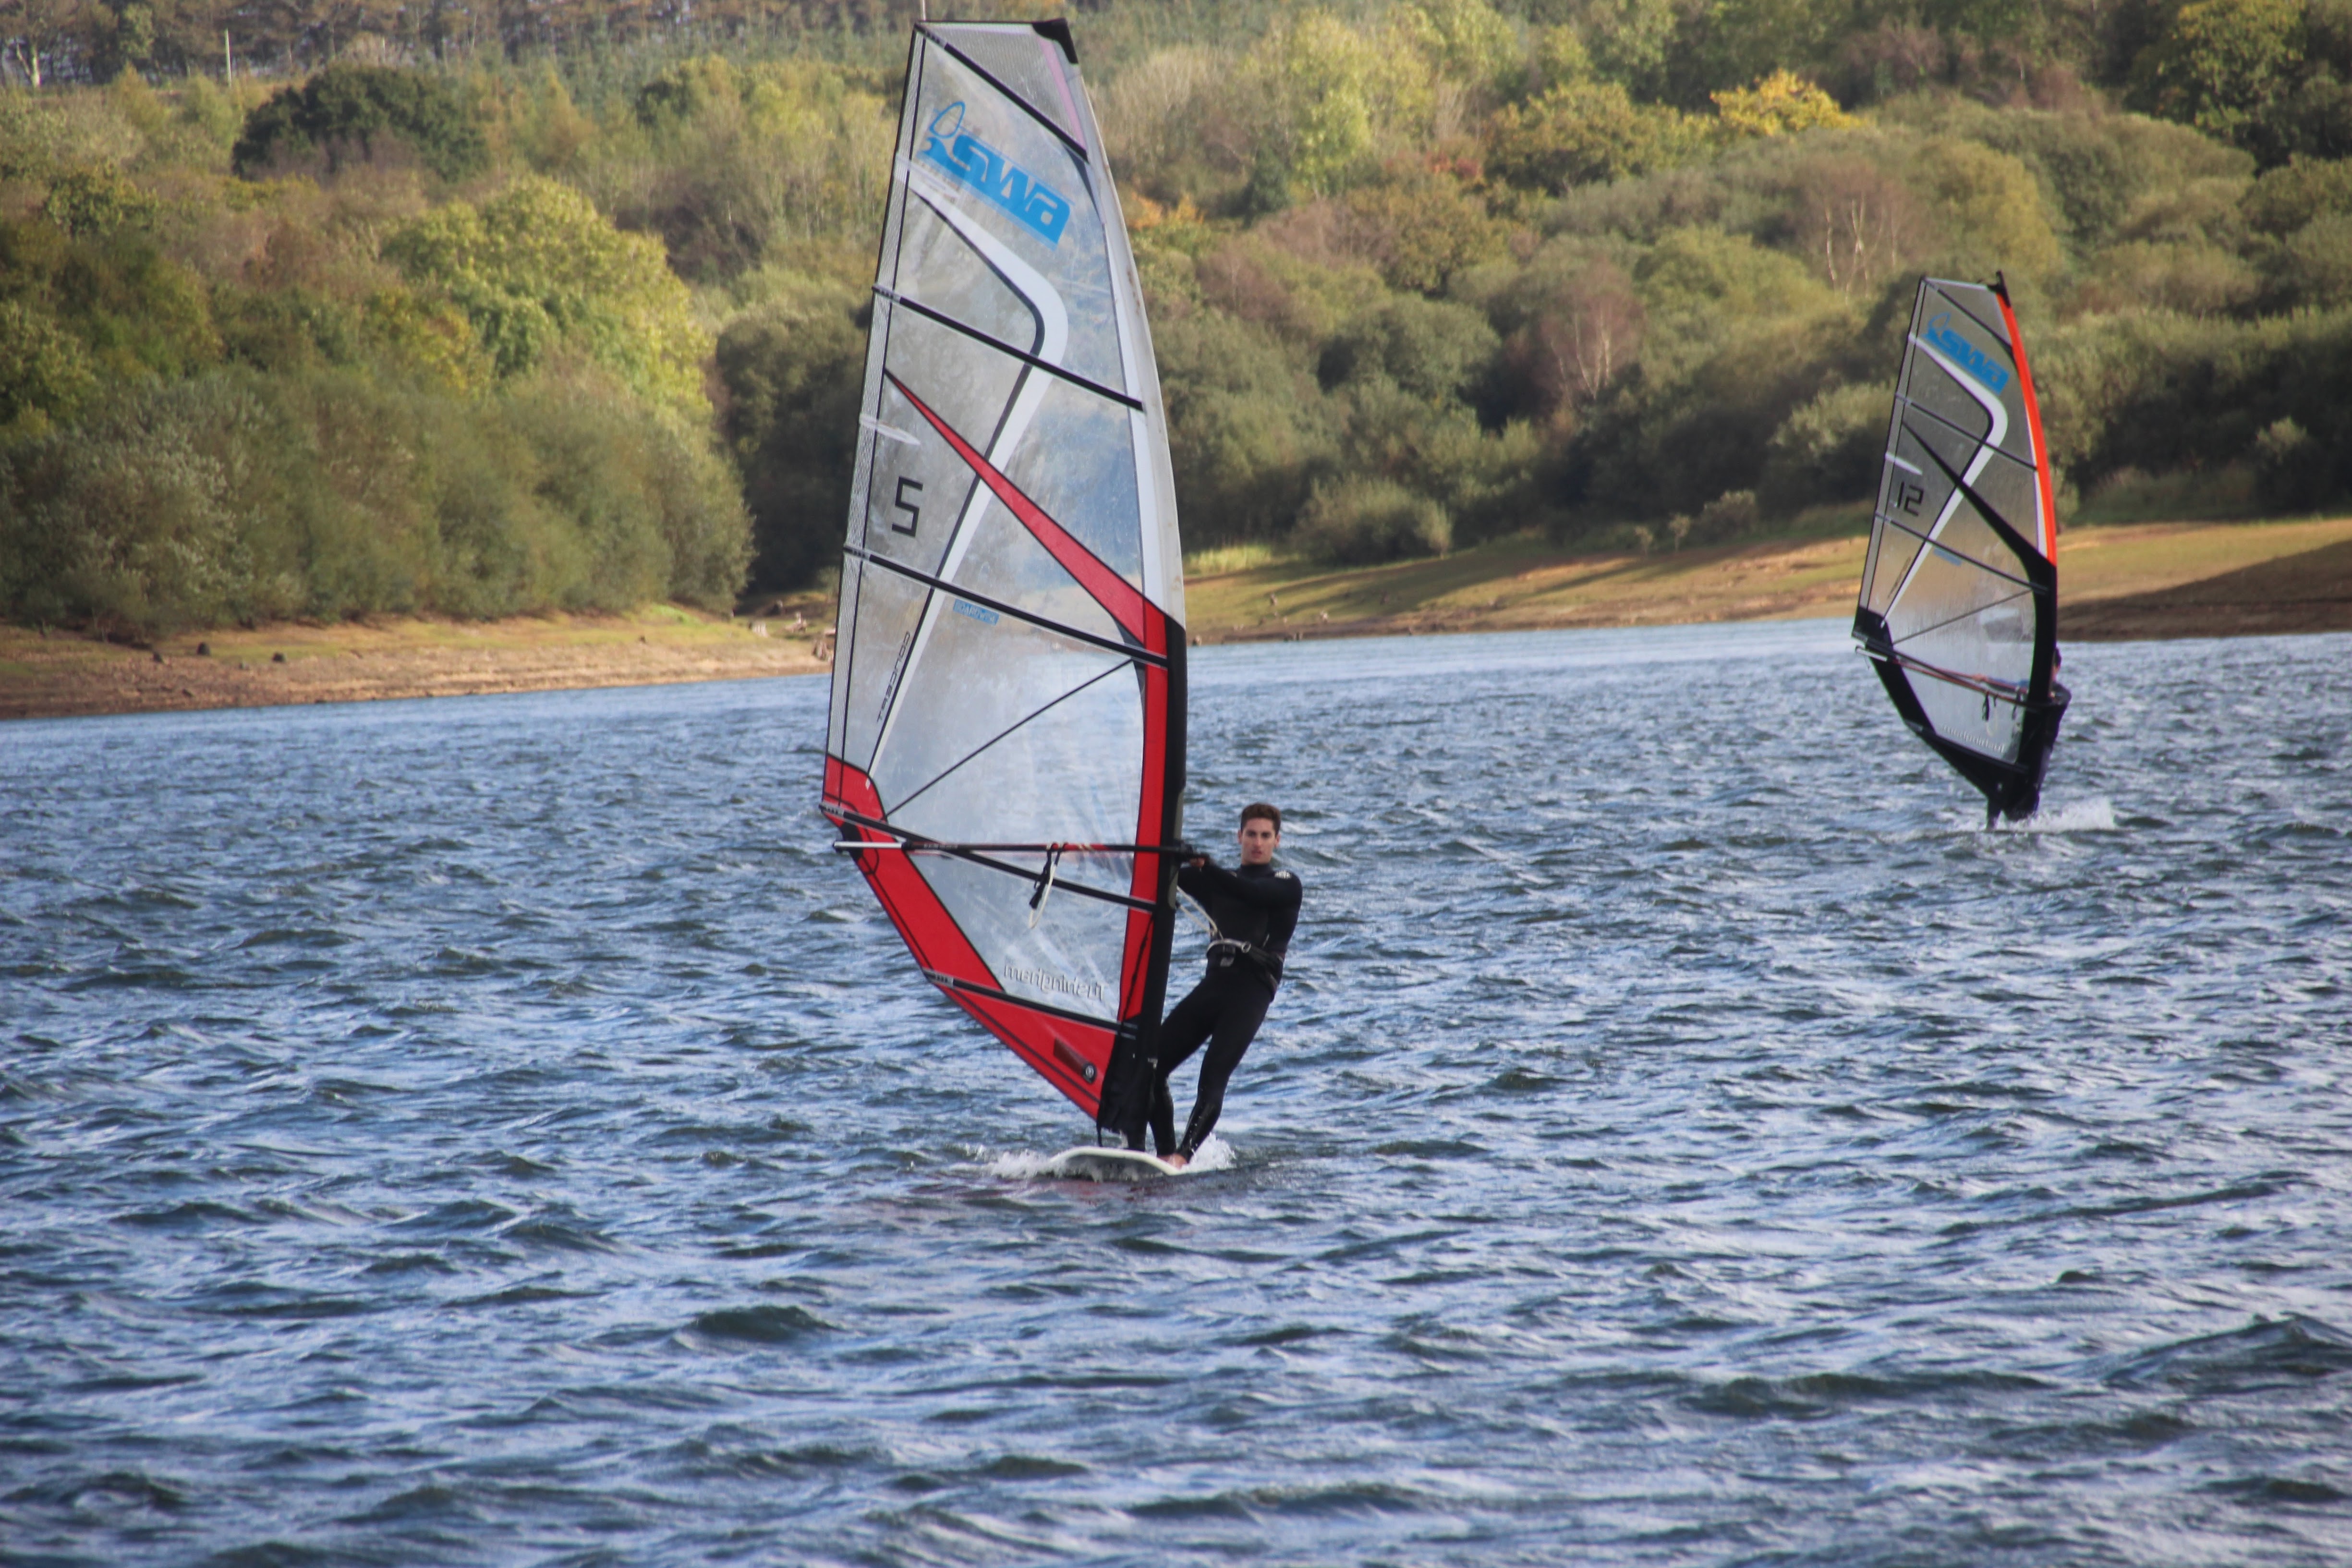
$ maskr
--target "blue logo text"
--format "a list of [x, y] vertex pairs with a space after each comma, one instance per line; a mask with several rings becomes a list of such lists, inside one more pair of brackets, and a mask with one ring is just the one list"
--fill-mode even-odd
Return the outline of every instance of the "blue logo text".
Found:
[[1997, 395], [2004, 391], [2010, 377], [2009, 370], [1994, 363], [1950, 324], [1950, 311], [1942, 311], [1930, 319], [1923, 339], [1939, 349], [1967, 374]]
[[976, 135], [962, 130], [966, 106], [960, 100], [942, 108], [929, 124], [922, 157], [961, 183], [969, 186], [1052, 246], [1057, 246], [1072, 209], [1067, 199], [1013, 163]]

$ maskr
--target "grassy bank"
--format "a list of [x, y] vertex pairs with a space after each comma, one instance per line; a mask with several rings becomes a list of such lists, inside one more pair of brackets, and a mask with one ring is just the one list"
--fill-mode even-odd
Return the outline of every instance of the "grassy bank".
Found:
[[[187, 635], [134, 647], [74, 634], [0, 627], [0, 719], [513, 691], [820, 673], [830, 667], [819, 654], [835, 613], [830, 595], [814, 591], [759, 601], [756, 616], [728, 618], [664, 605], [621, 616], [547, 616], [480, 622], [412, 619], [319, 626], [294, 624]], [[1195, 646], [1228, 641], [1842, 616], [1850, 615], [1865, 540], [1852, 536], [1774, 539], [1647, 555], [1568, 553], [1531, 539], [1511, 538], [1434, 559], [1345, 570], [1255, 551], [1205, 552], [1187, 574], [1188, 619]], [[2248, 524], [2157, 523], [2075, 528], [2061, 538], [2067, 640], [2352, 630], [2352, 518]]]
[[[1203, 554], [1187, 581], [1188, 622], [1194, 643], [1324, 637], [1841, 616], [1851, 614], [1867, 541], [1858, 532], [1837, 537], [1766, 539], [1704, 549], [1633, 553], [1569, 553], [1526, 537], [1501, 540], [1445, 557], [1339, 570], [1302, 559], [1224, 552]], [[2101, 636], [2091, 605], [2164, 595], [2236, 573], [2313, 556], [2309, 599], [2321, 624], [2274, 629], [2261, 620], [2259, 601], [2245, 602], [2242, 626], [2216, 626], [2212, 616], [2174, 635], [2229, 635], [2231, 631], [2352, 629], [2352, 588], [2326, 552], [2352, 542], [2352, 519], [2264, 523], [2157, 523], [2074, 528], [2061, 537], [2061, 584], [2069, 637]], [[2159, 606], [2149, 605], [2126, 636], [2167, 636]]]
[[0, 627], [0, 719], [461, 695], [814, 673], [828, 668], [814, 646], [831, 621], [831, 605], [805, 595], [762, 619], [732, 619], [664, 605], [621, 615], [554, 615], [479, 622], [404, 619], [317, 625], [289, 624], [190, 634], [135, 648], [67, 632]]

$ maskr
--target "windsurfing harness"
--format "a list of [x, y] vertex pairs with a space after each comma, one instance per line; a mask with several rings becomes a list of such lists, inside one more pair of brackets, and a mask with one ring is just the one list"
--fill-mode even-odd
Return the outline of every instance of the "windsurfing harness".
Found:
[[1279, 984], [1303, 899], [1303, 885], [1290, 870], [1245, 863], [1233, 871], [1204, 862], [1181, 868], [1177, 885], [1199, 902], [1213, 931], [1206, 957], [1211, 975], [1236, 968], [1264, 981], [1269, 992]]
[[2033, 812], [2069, 692], [2056, 681], [2056, 522], [2052, 478], [2033, 385], [2004, 280], [1990, 285], [1921, 280], [1899, 372], [1853, 632], [1906, 724], [1986, 796], [1989, 816], [2021, 819]]
[[1162, 402], [1133, 260], [1066, 22], [919, 25], [915, 27], [881, 242], [842, 574], [822, 804], [922, 973], [1045, 1079], [1099, 1121], [1104, 1089], [1148, 1044], [1164, 1009], [1184, 772], [1185, 663], [1181, 550]]

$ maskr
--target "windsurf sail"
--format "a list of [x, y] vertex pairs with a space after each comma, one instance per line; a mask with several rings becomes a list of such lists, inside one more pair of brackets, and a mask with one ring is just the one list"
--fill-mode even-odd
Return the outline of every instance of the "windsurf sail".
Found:
[[1989, 817], [2024, 818], [2036, 809], [2047, 761], [2070, 695], [2057, 680], [2056, 523], [2052, 477], [2033, 385], [2005, 280], [1989, 286], [1927, 279], [1920, 283], [1900, 368], [1853, 631], [1906, 725], [1986, 795]]
[[925, 977], [1102, 1126], [1141, 1127], [1142, 1061], [1164, 1006], [1184, 770], [1185, 662], [1181, 548], [1160, 392], [1124, 223], [1066, 21], [920, 25], [915, 27], [877, 270], [839, 605], [822, 805]]

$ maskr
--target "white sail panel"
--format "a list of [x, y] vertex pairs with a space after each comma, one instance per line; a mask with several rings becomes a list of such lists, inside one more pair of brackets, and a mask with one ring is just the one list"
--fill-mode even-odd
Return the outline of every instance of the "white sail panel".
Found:
[[923, 972], [1066, 1094], [1100, 1118], [1106, 1085], [1155, 1028], [1164, 992], [1182, 774], [1183, 687], [1181, 562], [1163, 415], [1125, 229], [1064, 24], [930, 24], [917, 27], [880, 261], [843, 577], [824, 802], [861, 867]]

